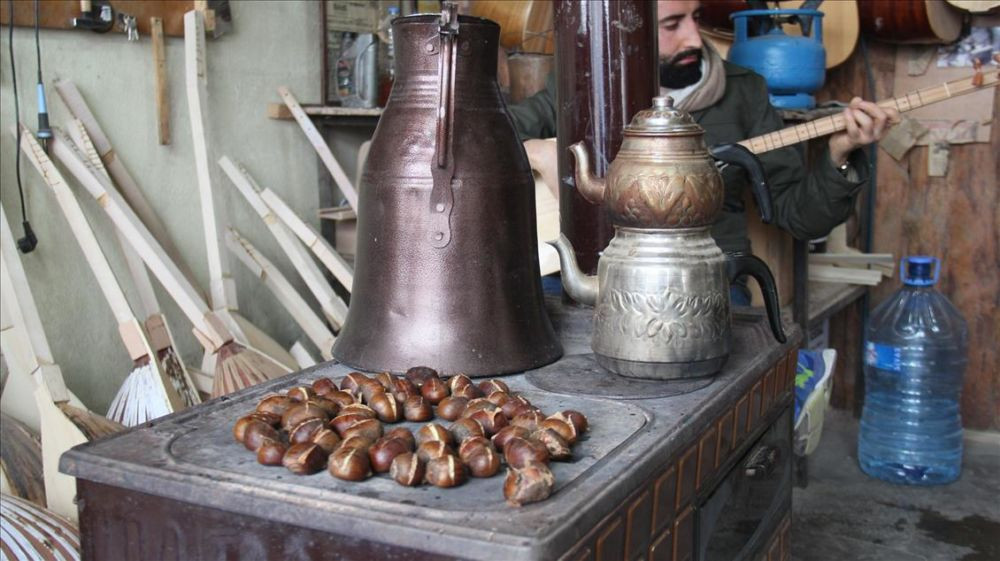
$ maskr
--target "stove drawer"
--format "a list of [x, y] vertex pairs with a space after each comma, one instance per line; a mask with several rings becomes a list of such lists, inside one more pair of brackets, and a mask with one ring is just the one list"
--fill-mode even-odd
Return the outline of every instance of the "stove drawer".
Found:
[[776, 529], [788, 509], [791, 493], [791, 408], [787, 408], [777, 420], [750, 448], [716, 487], [696, 508], [696, 561], [740, 561], [753, 558], [763, 549], [764, 543]]

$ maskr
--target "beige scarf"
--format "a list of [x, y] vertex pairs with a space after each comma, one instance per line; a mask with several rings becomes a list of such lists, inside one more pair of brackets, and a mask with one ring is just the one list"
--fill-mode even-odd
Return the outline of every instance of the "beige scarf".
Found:
[[[677, 107], [688, 112], [695, 112], [711, 106], [720, 100], [724, 96], [726, 86], [725, 71], [723, 60], [710, 41], [703, 37], [703, 54], [707, 63], [707, 74], [695, 90], [681, 100]], [[661, 95], [669, 95], [669, 90], [661, 87]]]

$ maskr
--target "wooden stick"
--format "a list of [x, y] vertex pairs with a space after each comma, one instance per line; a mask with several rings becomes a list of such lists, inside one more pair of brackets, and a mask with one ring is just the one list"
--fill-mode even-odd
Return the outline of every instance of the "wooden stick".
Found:
[[185, 78], [189, 115], [192, 133], [197, 181], [200, 197], [202, 219], [209, 267], [211, 304], [213, 309], [238, 310], [235, 284], [229, 271], [228, 256], [221, 251], [222, 225], [226, 223], [224, 205], [216, 205], [208, 156], [208, 134], [204, 121], [207, 93], [207, 77], [205, 53], [205, 39], [204, 14], [193, 9], [184, 15], [185, 33]]
[[154, 65], [154, 87], [157, 112], [158, 136], [160, 145], [170, 145], [170, 126], [169, 121], [170, 107], [167, 74], [166, 69], [166, 52], [163, 28], [163, 20], [159, 17], [150, 17], [152, 50]]
[[305, 113], [295, 97], [286, 86], [280, 86], [277, 91], [287, 106], [328, 170], [329, 170], [341, 192], [348, 201], [352, 208], [358, 209], [358, 195], [343, 169], [333, 155], [325, 141], [310, 119]]
[[220, 166], [240, 192], [261, 217], [291, 261], [310, 290], [318, 300], [325, 314], [336, 330], [340, 329], [346, 319], [347, 306], [332, 289], [323, 276], [322, 272], [302, 246], [277, 218], [259, 195], [260, 187], [246, 169], [242, 165], [238, 166], [224, 155], [219, 161]]
[[[884, 100], [876, 104], [883, 108], [893, 108], [901, 113], [984, 88], [997, 86], [1000, 71], [991, 71], [919, 89], [893, 99]], [[748, 139], [738, 143], [756, 154], [762, 153], [840, 131], [846, 129], [846, 122], [840, 113]]]
[[63, 79], [57, 79], [54, 83], [57, 92], [71, 114], [77, 119], [81, 120], [114, 182], [127, 203], [141, 219], [143, 223], [182, 272], [192, 286], [197, 287], [196, 277], [184, 260], [181, 253], [173, 243], [165, 228], [137, 184], [113, 149], [108, 138], [73, 82]]
[[331, 350], [335, 340], [334, 336], [308, 304], [279, 270], [244, 237], [232, 226], [228, 231], [226, 239], [227, 247], [245, 266], [267, 286], [320, 351], [325, 360], [332, 360]]
[[215, 350], [234, 338], [232, 334], [218, 319], [213, 317], [206, 303], [167, 255], [165, 251], [119, 194], [111, 187], [110, 183], [95, 170], [71, 147], [71, 142], [61, 130], [56, 129], [49, 145], [53, 154], [74, 176], [97, 201], [109, 216], [114, 224], [123, 231], [125, 237], [192, 323], [197, 337], [206, 347]]
[[843, 283], [876, 286], [881, 282], [882, 274], [877, 271], [853, 268], [845, 268], [828, 265], [810, 265], [808, 269], [808, 277], [810, 281]]
[[296, 341], [289, 350], [289, 351], [296, 359], [301, 369], [309, 368], [316, 365], [317, 363], [310, 352], [304, 346], [301, 341]]
[[260, 192], [261, 197], [267, 205], [281, 220], [314, 254], [344, 287], [350, 293], [353, 283], [353, 269], [341, 255], [322, 237], [309, 225], [304, 221], [276, 194], [267, 187]]

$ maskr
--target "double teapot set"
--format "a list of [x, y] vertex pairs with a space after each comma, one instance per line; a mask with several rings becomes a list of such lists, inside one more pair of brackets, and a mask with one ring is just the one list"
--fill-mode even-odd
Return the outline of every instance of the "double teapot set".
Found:
[[[557, 360], [563, 352], [545, 310], [539, 274], [533, 176], [495, 80], [499, 26], [486, 19], [461, 16], [447, 3], [440, 15], [414, 15], [393, 20], [393, 36], [397, 45], [395, 84], [376, 130], [359, 190], [357, 259], [349, 315], [332, 351], [336, 360], [367, 371], [403, 371], [415, 364], [432, 364], [443, 371], [485, 376], [531, 370]], [[603, 180], [592, 176], [583, 144], [570, 148], [576, 157], [576, 187], [587, 200], [604, 206], [617, 232], [599, 260], [597, 276], [586, 276], [578, 269], [570, 243], [564, 236], [553, 244], [560, 253], [564, 291], [576, 301], [594, 306], [593, 349], [598, 364], [619, 375], [655, 379], [708, 376], [721, 369], [731, 350], [730, 282], [747, 273], [761, 284], [773, 334], [784, 343], [773, 277], [763, 262], [749, 254], [724, 255], [709, 234], [723, 205], [724, 189], [717, 162], [743, 166], [750, 175], [763, 220], [770, 221], [771, 203], [762, 167], [750, 152], [734, 144], [707, 150], [700, 125], [666, 98], [658, 97], [625, 128], [622, 146]]]

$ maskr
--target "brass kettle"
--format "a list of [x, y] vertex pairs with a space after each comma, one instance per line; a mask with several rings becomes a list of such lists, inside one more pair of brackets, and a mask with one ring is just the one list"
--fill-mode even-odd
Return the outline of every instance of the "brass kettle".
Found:
[[595, 306], [592, 346], [599, 364], [621, 375], [656, 379], [707, 376], [720, 370], [731, 350], [730, 282], [748, 273], [761, 285], [774, 338], [785, 342], [774, 279], [764, 262], [750, 254], [723, 254], [709, 233], [723, 205], [724, 187], [717, 163], [741, 165], [749, 172], [763, 221], [769, 222], [772, 214], [770, 195], [763, 169], [753, 154], [738, 144], [706, 148], [703, 129], [684, 111], [674, 108], [670, 98], [657, 96], [651, 109], [639, 112], [625, 129], [622, 145], [604, 180], [591, 175], [587, 153], [581, 142], [569, 147], [576, 159], [576, 186], [588, 201], [605, 205], [617, 232], [599, 260], [597, 277], [584, 275], [577, 266], [569, 241], [563, 236], [553, 244], [560, 253], [563, 285], [571, 298]]

